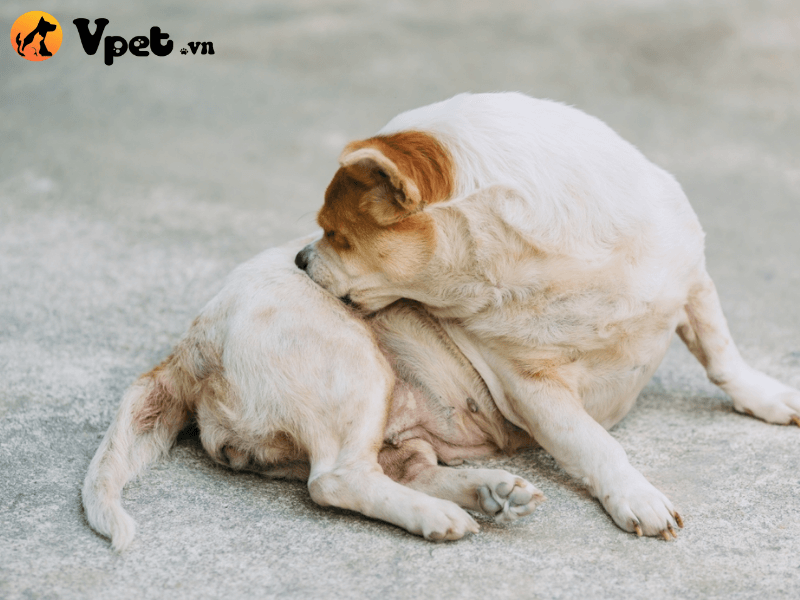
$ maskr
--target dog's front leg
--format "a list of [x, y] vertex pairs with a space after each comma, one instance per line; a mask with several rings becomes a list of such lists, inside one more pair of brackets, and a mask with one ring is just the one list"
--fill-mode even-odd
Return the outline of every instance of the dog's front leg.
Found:
[[372, 457], [354, 461], [349, 458], [332, 465], [312, 461], [309, 489], [312, 499], [321, 506], [334, 506], [359, 512], [367, 516], [389, 522], [432, 541], [458, 540], [468, 533], [477, 533], [479, 528], [476, 522], [461, 508], [451, 501], [432, 497], [404, 486], [390, 479]]
[[569, 474], [582, 480], [594, 496], [598, 498], [617, 525], [626, 531], [640, 535], [659, 536], [669, 539], [676, 536], [676, 529], [682, 526], [682, 521], [669, 500], [629, 463], [626, 453], [619, 443], [585, 411], [579, 398], [561, 380], [538, 377], [518, 380], [515, 397], [525, 398], [525, 402], [515, 402], [514, 407], [535, 440], [552, 455]]

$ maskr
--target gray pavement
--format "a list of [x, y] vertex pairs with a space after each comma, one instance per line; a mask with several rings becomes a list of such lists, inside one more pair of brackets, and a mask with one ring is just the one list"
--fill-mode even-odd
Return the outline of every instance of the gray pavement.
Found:
[[[51, 12], [65, 28], [64, 44], [52, 60], [28, 64], [0, 39], [0, 598], [795, 598], [800, 596], [800, 430], [773, 426], [736, 414], [684, 348], [677, 343], [629, 416], [613, 430], [634, 464], [673, 500], [687, 523], [676, 542], [634, 538], [616, 528], [600, 507], [541, 450], [493, 462], [532, 480], [549, 498], [533, 516], [505, 528], [484, 521], [480, 535], [436, 546], [378, 521], [313, 505], [304, 486], [233, 473], [214, 466], [191, 435], [183, 436], [173, 454], [126, 488], [123, 501], [140, 526], [131, 549], [120, 557], [86, 525], [79, 502], [79, 483], [127, 384], [162, 358], [231, 268], [259, 251], [309, 231], [344, 142], [371, 134], [398, 112], [467, 91], [516, 90], [573, 104], [603, 119], [681, 180], [707, 232], [708, 263], [741, 350], [750, 363], [787, 382], [800, 387], [800, 4], [792, 0], [757, 1], [629, 0], [534, 2], [279, 1], [106, 3], [87, 0], [43, 0], [0, 4], [0, 33], [31, 8]], [[158, 24], [177, 44], [167, 58], [122, 56], [107, 68], [101, 55], [84, 55], [72, 19], [108, 17], [107, 34], [131, 38]], [[177, 49], [190, 40], [214, 41], [215, 55], [181, 55]]]

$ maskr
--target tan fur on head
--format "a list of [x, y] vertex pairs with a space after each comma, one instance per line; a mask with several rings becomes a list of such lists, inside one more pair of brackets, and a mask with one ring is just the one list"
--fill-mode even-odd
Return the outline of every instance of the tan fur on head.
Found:
[[[455, 186], [452, 156], [434, 136], [418, 131], [407, 131], [394, 134], [375, 137], [349, 144], [340, 157], [341, 167], [334, 176], [325, 193], [325, 201], [317, 216], [318, 225], [326, 232], [317, 249], [328, 254], [337, 269], [351, 277], [369, 273], [386, 280], [402, 278], [421, 267], [430, 257], [436, 245], [436, 237], [426, 207], [450, 199]], [[330, 291], [343, 297], [349, 293], [348, 289]], [[319, 273], [311, 276], [319, 283], [325, 276]], [[384, 304], [397, 298], [386, 297], [381, 300]]]
[[[514, 93], [463, 95], [398, 115], [375, 137], [347, 146], [342, 168], [328, 189], [318, 222], [330, 235], [300, 253], [304, 270], [320, 285], [373, 312], [400, 298], [417, 300], [436, 316], [488, 386], [496, 404], [507, 419], [533, 436], [567, 471], [584, 482], [623, 530], [669, 538], [682, 523], [668, 499], [631, 466], [622, 447], [605, 430], [626, 414], [664, 356], [676, 328], [707, 371], [709, 378], [732, 396], [735, 408], [776, 424], [800, 423], [800, 392], [746, 366], [736, 350], [704, 262], [702, 229], [680, 185], [597, 119], [571, 107]], [[418, 187], [421, 200], [409, 214], [409, 203], [375, 202], [387, 188], [403, 193], [409, 179]], [[348, 185], [343, 169], [359, 169], [360, 185]], [[382, 165], [385, 185], [373, 173]], [[346, 230], [347, 247], [336, 244]], [[444, 161], [435, 149], [447, 147]]]

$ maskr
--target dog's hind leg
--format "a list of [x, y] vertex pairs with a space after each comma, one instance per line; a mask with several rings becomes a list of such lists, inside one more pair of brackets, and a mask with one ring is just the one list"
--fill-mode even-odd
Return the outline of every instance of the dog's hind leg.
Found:
[[379, 455], [379, 461], [385, 473], [394, 480], [406, 486], [432, 496], [452, 501], [464, 508], [483, 513], [494, 518], [496, 523], [508, 523], [533, 512], [545, 499], [543, 494], [529, 482], [502, 469], [456, 469], [439, 465], [434, 449], [427, 441], [417, 438], [404, 441], [399, 447], [385, 446]]
[[704, 272], [701, 281], [691, 290], [685, 310], [687, 317], [678, 327], [678, 333], [689, 349], [706, 369], [709, 379], [732, 397], [735, 410], [760, 418], [771, 423], [800, 425], [800, 392], [749, 366], [742, 358], [730, 334], [713, 281]]

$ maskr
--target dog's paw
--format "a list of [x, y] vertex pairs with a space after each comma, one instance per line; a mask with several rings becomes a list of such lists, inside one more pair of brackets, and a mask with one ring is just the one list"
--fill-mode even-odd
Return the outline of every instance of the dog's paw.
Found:
[[545, 499], [543, 493], [530, 483], [520, 477], [516, 477], [504, 471], [498, 471], [498, 481], [486, 482], [477, 489], [479, 504], [483, 512], [488, 515], [494, 517], [495, 522], [499, 524], [505, 524], [532, 513]]
[[734, 404], [735, 410], [763, 420], [769, 423], [785, 425], [795, 425], [800, 426], [800, 391], [790, 390], [763, 399], [756, 403], [751, 403], [747, 406]]
[[419, 530], [425, 539], [436, 542], [457, 540], [462, 538], [468, 533], [478, 533], [479, 527], [476, 521], [466, 512], [456, 504], [446, 500], [432, 499], [433, 501], [420, 512], [421, 521]]
[[659, 536], [668, 541], [677, 538], [677, 530], [683, 527], [683, 521], [666, 496], [648, 482], [644, 477], [637, 473], [639, 480], [619, 491], [607, 495], [602, 499], [602, 503], [617, 525], [624, 530], [642, 536]]
[[794, 424], [800, 426], [800, 391], [790, 387], [754, 369], [751, 369], [744, 373], [736, 380], [721, 387], [732, 396], [735, 410], [774, 424], [790, 425]]

